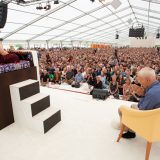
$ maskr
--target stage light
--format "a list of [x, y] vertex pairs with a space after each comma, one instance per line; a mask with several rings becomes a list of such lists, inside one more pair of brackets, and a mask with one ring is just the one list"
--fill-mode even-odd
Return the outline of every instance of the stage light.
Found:
[[20, 3], [24, 4], [27, 3], [23, 0], [17, 0], [17, 4], [22, 4]]
[[160, 37], [159, 28], [157, 31], [156, 38], [159, 39]]
[[46, 11], [51, 9], [51, 5], [46, 5], [44, 8]]
[[119, 35], [117, 30], [116, 32], [115, 39], [119, 39]]
[[49, 0], [46, 4], [46, 6], [44, 8], [46, 11], [51, 9], [51, 6]]
[[41, 3], [40, 2], [39, 6], [36, 7], [37, 10], [42, 10], [43, 8]]
[[[58, 4], [61, 2], [58, 0], [0, 0], [0, 1], [4, 1], [6, 5], [7, 4], [13, 1], [15, 2], [13, 3], [17, 3], [15, 4], [23, 6], [28, 6], [35, 5], [40, 3], [43, 4], [49, 2], [51, 3], [52, 1], [54, 4]], [[38, 10], [42, 7], [37, 6], [36, 9], [38, 9]], [[45, 8], [47, 8], [46, 6]], [[49, 9], [49, 6], [48, 7]]]
[[55, 4], [59, 4], [59, 0], [55, 0], [54, 3]]
[[117, 34], [116, 33], [115, 39], [119, 39], [119, 35]]
[[119, 39], [119, 35], [117, 30], [115, 37], [115, 39]]
[[160, 38], [160, 33], [157, 33], [156, 36], [157, 40], [158, 39]]

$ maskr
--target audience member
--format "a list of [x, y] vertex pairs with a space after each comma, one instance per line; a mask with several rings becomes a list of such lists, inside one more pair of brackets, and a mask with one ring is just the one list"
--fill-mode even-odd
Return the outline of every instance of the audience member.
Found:
[[110, 94], [114, 96], [114, 98], [119, 99], [118, 85], [118, 81], [117, 83], [116, 78], [117, 78], [116, 75], [113, 75], [112, 77], [112, 81], [110, 82], [109, 87]]
[[40, 79], [42, 86], [46, 86], [48, 84], [49, 80], [49, 76], [47, 71], [45, 69], [44, 72], [41, 73], [40, 78]]
[[131, 96], [132, 90], [131, 85], [131, 81], [129, 77], [127, 80], [126, 78], [125, 84], [123, 86], [123, 100], [129, 100]]
[[74, 80], [74, 73], [70, 66], [67, 67], [66, 78], [66, 83], [70, 85], [71, 85]]

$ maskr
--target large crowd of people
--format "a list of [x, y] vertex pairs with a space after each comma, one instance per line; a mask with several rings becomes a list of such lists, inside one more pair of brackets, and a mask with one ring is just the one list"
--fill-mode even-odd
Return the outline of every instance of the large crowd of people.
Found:
[[75, 87], [80, 87], [83, 83], [87, 83], [90, 88], [104, 89], [108, 89], [111, 95], [118, 99], [120, 94], [124, 100], [126, 100], [138, 102], [140, 98], [144, 93], [144, 89], [139, 83], [136, 77], [137, 72], [141, 70], [144, 67], [149, 67], [155, 70], [157, 76], [157, 80], [160, 80], [160, 56], [155, 48], [118, 48], [120, 49], [110, 48], [105, 49], [77, 48], [69, 49], [65, 48], [61, 49], [57, 48], [58, 49], [48, 49], [50, 50], [42, 49], [38, 49], [38, 53], [40, 69], [41, 84], [45, 85], [50, 82], [53, 84], [57, 84], [66, 83]]

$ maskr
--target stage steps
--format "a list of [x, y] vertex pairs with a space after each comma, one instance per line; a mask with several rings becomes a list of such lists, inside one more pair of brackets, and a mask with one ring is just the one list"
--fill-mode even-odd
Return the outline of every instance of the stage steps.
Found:
[[50, 105], [50, 97], [51, 96], [40, 93], [40, 91], [39, 82], [35, 80], [27, 80], [22, 82], [11, 85], [10, 84], [10, 89], [12, 104], [15, 122], [27, 127], [38, 131], [42, 133], [46, 133], [47, 132], [59, 122], [61, 121], [61, 112], [60, 110], [56, 110], [53, 106]]

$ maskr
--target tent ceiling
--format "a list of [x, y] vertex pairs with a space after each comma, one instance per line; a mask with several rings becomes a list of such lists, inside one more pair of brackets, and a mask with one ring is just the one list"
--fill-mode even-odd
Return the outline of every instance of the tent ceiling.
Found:
[[[160, 26], [160, 10], [159, 12], [160, 4], [155, 0], [120, 0], [122, 4], [119, 8], [115, 10], [110, 4], [103, 5], [97, 0], [93, 3], [89, 0], [60, 0], [60, 2], [57, 6], [52, 4], [52, 9], [48, 11], [40, 10], [36, 10], [36, 6], [28, 6], [24, 7], [20, 6], [10, 3], [8, 7], [8, 15], [7, 22], [4, 28], [1, 29], [0, 38], [3, 38], [5, 40], [24, 40], [28, 41], [35, 40], [44, 40], [49, 41], [53, 40], [72, 41], [76, 40], [81, 41], [96, 41], [109, 43], [111, 42], [115, 42], [115, 35], [117, 31], [120, 36], [120, 40], [127, 40], [129, 28], [135, 23], [143, 24], [147, 35], [155, 35]], [[133, 21], [129, 24], [129, 19]]]

